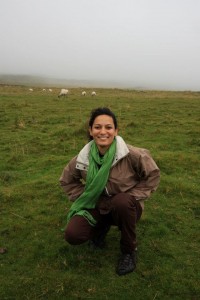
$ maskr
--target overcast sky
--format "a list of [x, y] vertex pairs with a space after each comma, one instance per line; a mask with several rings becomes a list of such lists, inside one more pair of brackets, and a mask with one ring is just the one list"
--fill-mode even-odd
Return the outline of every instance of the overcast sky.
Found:
[[111, 80], [128, 83], [136, 87], [144, 87], [174, 90], [200, 90], [200, 0], [0, 0], [0, 73], [42, 75], [49, 77], [72, 79], [99, 80]]

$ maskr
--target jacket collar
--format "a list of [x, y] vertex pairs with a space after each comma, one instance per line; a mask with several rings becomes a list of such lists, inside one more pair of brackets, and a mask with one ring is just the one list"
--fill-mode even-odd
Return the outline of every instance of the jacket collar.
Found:
[[[116, 151], [115, 158], [114, 158], [112, 166], [116, 164], [120, 159], [126, 156], [129, 152], [129, 150], [125, 142], [122, 137], [118, 136], [116, 136]], [[93, 141], [91, 141], [85, 145], [79, 153], [77, 157], [77, 161], [76, 168], [81, 169], [88, 169], [82, 166], [84, 165], [87, 166], [89, 165], [89, 154], [91, 145]]]

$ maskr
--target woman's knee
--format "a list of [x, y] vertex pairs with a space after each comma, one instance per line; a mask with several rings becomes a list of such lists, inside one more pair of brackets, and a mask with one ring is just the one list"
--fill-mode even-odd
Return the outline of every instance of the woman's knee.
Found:
[[70, 221], [66, 227], [64, 237], [67, 242], [73, 245], [78, 245], [83, 243], [90, 239], [92, 229], [88, 222], [85, 218], [78, 216], [74, 216]]
[[78, 241], [76, 233], [70, 228], [67, 227], [65, 230], [64, 237], [66, 241], [70, 244], [74, 245], [79, 244]]

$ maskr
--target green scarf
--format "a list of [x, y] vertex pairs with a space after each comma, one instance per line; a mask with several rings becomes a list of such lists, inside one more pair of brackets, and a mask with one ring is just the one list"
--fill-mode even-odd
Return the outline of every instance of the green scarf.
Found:
[[71, 217], [75, 215], [79, 215], [85, 217], [92, 226], [96, 226], [96, 221], [93, 217], [86, 209], [91, 209], [95, 208], [98, 199], [105, 187], [108, 179], [111, 166], [115, 155], [116, 149], [116, 141], [114, 138], [113, 142], [103, 157], [100, 157], [98, 148], [94, 140], [91, 146], [89, 156], [89, 168], [87, 173], [85, 189], [83, 193], [73, 203], [69, 211], [67, 218], [68, 223]]

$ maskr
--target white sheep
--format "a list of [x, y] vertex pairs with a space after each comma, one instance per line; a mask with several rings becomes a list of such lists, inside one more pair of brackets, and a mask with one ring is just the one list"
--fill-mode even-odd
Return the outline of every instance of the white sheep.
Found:
[[58, 97], [64, 96], [68, 96], [67, 95], [69, 91], [66, 89], [61, 89], [60, 93], [59, 93]]
[[31, 88], [29, 88], [29, 91], [32, 92], [34, 90]]
[[49, 89], [49, 92], [52, 92], [52, 89]]
[[86, 96], [86, 91], [82, 91], [82, 96]]
[[91, 96], [96, 96], [96, 92], [94, 90], [91, 94]]

